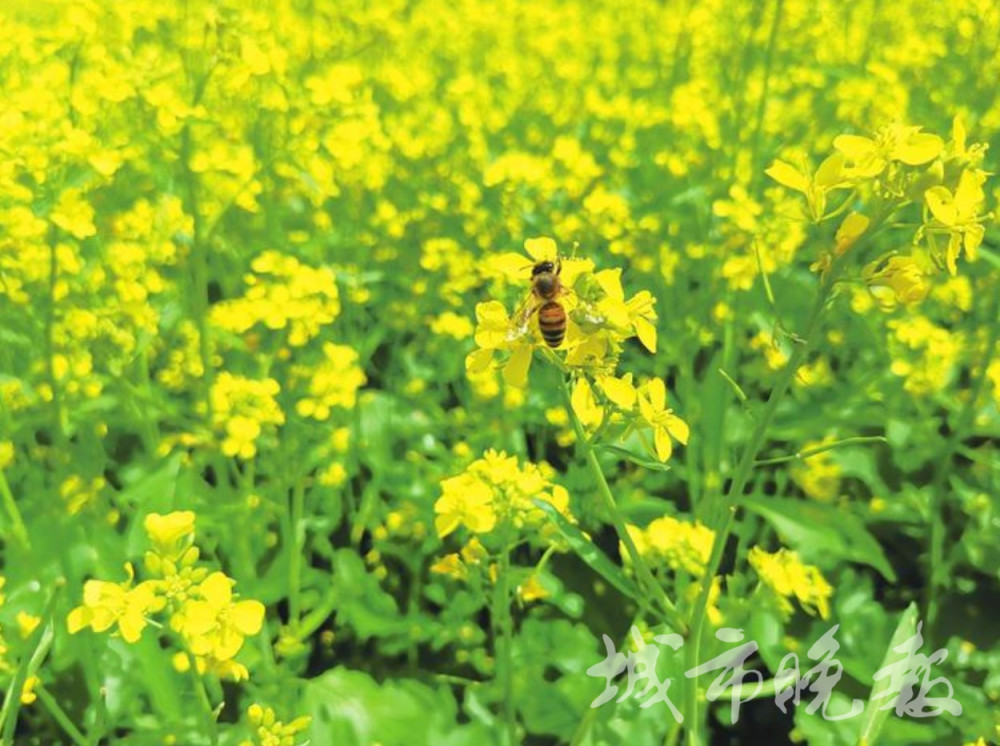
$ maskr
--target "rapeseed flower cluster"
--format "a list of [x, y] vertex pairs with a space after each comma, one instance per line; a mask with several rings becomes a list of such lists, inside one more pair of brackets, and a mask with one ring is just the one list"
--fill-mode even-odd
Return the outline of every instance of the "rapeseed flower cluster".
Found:
[[217, 303], [212, 308], [212, 322], [221, 329], [241, 335], [258, 326], [271, 331], [281, 332], [290, 347], [302, 347], [317, 335], [323, 327], [336, 319], [341, 309], [338, 289], [333, 271], [329, 267], [314, 268], [304, 264], [294, 257], [277, 251], [267, 251], [255, 258], [250, 265], [253, 272], [245, 274], [244, 281], [247, 287], [243, 295]]
[[[113, 631], [129, 644], [138, 642], [149, 625], [169, 629], [182, 649], [176, 659], [179, 669], [187, 669], [192, 655], [200, 671], [237, 681], [249, 678], [247, 667], [235, 660], [247, 637], [260, 633], [264, 622], [265, 607], [256, 600], [237, 600], [232, 592], [235, 581], [222, 572], [199, 564], [200, 552], [194, 544], [195, 514], [189, 510], [165, 514], [148, 514], [143, 525], [152, 548], [145, 555], [144, 564], [149, 576], [136, 584], [133, 565], [125, 564], [126, 580], [121, 582], [92, 579], [85, 582], [83, 602], [68, 615], [68, 630], [73, 634], [88, 627], [95, 632]], [[162, 614], [163, 624], [152, 619]]]
[[250, 460], [257, 452], [257, 442], [262, 436], [273, 435], [274, 428], [284, 423], [285, 416], [276, 398], [281, 388], [276, 380], [269, 378], [258, 380], [223, 372], [215, 379], [211, 393], [211, 407], [213, 423], [223, 454]]
[[770, 553], [757, 546], [751, 548], [748, 557], [749, 564], [757, 574], [762, 584], [773, 596], [782, 615], [787, 618], [794, 611], [790, 599], [796, 599], [808, 613], [827, 620], [830, 612], [829, 601], [833, 594], [833, 589], [823, 576], [817, 567], [803, 563], [796, 552], [785, 549]]
[[[560, 293], [558, 299], [568, 315], [565, 337], [559, 347], [566, 352], [562, 363], [570, 369], [613, 370], [626, 340], [636, 335], [647, 349], [655, 352], [656, 340], [654, 300], [648, 290], [626, 299], [621, 283], [621, 270], [594, 271], [594, 263], [588, 259], [561, 258], [555, 241], [549, 237], [525, 240], [526, 256], [513, 253], [497, 255], [490, 260], [490, 266], [501, 276], [520, 278], [523, 286], [527, 282], [529, 269], [538, 262], [560, 263], [559, 281], [569, 292]], [[530, 296], [511, 315], [499, 300], [477, 303], [475, 339], [478, 349], [469, 355], [466, 361], [467, 371], [473, 376], [499, 363], [506, 383], [518, 387], [526, 385], [531, 362], [535, 351], [547, 347], [538, 329], [537, 300]]]
[[[434, 504], [435, 530], [442, 539], [461, 529], [465, 529], [465, 543], [460, 552], [443, 555], [431, 568], [435, 572], [466, 580], [475, 569], [488, 570], [490, 579], [495, 581], [498, 568], [490, 559], [506, 542], [526, 540], [545, 547], [559, 545], [558, 535], [537, 502], [544, 502], [570, 520], [569, 494], [565, 488], [552, 482], [551, 471], [533, 463], [520, 464], [517, 458], [501, 451], [487, 450], [481, 458], [475, 460], [460, 474], [444, 479], [441, 484], [441, 495]], [[527, 580], [521, 595], [524, 600], [540, 599], [546, 595], [533, 576]]]
[[696, 521], [692, 522], [678, 519], [672, 516], [663, 516], [652, 521], [644, 528], [628, 525], [628, 531], [640, 553], [656, 566], [664, 566], [674, 571], [682, 570], [694, 578], [700, 578], [704, 573], [711, 553], [714, 533], [711, 529]]
[[[916, 127], [893, 123], [878, 130], [873, 137], [843, 134], [833, 139], [835, 151], [814, 172], [779, 159], [766, 171], [773, 180], [804, 195], [809, 221], [818, 224], [848, 212], [840, 219], [831, 250], [819, 257], [813, 267], [827, 273], [833, 262], [848, 253], [862, 257], [873, 254], [874, 235], [891, 219], [913, 204], [920, 207], [918, 227], [907, 248], [890, 250], [866, 262], [858, 276], [883, 308], [911, 305], [924, 299], [930, 291], [932, 276], [943, 266], [952, 277], [957, 273], [957, 259], [963, 254], [974, 262], [990, 215], [985, 209], [984, 183], [988, 174], [981, 168], [987, 145], [979, 144], [968, 145], [965, 128], [960, 117], [954, 118], [950, 142]], [[841, 203], [831, 208], [830, 199], [839, 198]]]
[[569, 506], [569, 495], [565, 488], [550, 481], [539, 466], [529, 463], [520, 466], [517, 458], [500, 451], [489, 450], [473, 462], [459, 475], [445, 479], [441, 484], [442, 494], [435, 504], [435, 528], [442, 539], [461, 527], [477, 535], [489, 534], [500, 526], [508, 525], [517, 530], [536, 529], [543, 525], [544, 513], [534, 504], [533, 500], [543, 500], [565, 515]]

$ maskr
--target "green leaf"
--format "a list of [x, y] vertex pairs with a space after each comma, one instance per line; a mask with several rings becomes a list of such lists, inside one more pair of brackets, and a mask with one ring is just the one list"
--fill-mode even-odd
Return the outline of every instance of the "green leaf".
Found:
[[[873, 746], [888, 717], [893, 711], [891, 707], [887, 707], [884, 698], [880, 699], [892, 684], [891, 676], [875, 681], [864, 710], [862, 724], [857, 742], [858, 746]], [[883, 658], [880, 670], [905, 658], [908, 653], [894, 650], [907, 640], [913, 637], [917, 631], [918, 610], [915, 603], [911, 603], [902, 614]]]
[[785, 542], [795, 549], [807, 560], [837, 558], [866, 564], [876, 569], [890, 582], [896, 582], [896, 575], [877, 540], [867, 531], [862, 520], [854, 515], [831, 505], [786, 498], [745, 498], [744, 504], [770, 523]]
[[489, 730], [481, 724], [458, 725], [457, 720], [457, 704], [445, 687], [436, 688], [408, 679], [396, 679], [379, 684], [366, 673], [338, 667], [323, 674], [306, 685], [303, 700], [307, 711], [312, 717], [309, 733], [312, 743], [345, 746], [364, 746], [377, 743], [387, 746], [427, 746], [443, 744], [454, 746], [490, 743]]
[[534, 505], [545, 512], [555, 525], [572, 550], [593, 570], [622, 593], [640, 603], [645, 602], [635, 584], [625, 576], [621, 568], [609, 558], [578, 528], [569, 522], [550, 502], [535, 499]]
[[333, 581], [337, 603], [336, 607], [339, 623], [351, 627], [360, 639], [406, 634], [410, 625], [406, 618], [401, 615], [394, 598], [383, 589], [377, 577], [368, 571], [363, 559], [353, 550], [345, 548], [337, 551], [333, 559]]
[[613, 444], [600, 444], [595, 446], [597, 450], [610, 453], [644, 468], [652, 470], [665, 472], [672, 470], [670, 465], [649, 457], [643, 454], [638, 454], [624, 447]]

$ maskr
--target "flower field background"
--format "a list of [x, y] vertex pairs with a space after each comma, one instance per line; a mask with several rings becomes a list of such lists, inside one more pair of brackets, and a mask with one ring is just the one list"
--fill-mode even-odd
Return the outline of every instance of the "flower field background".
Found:
[[[1000, 307], [997, 154], [1000, 144], [1000, 7], [990, 0], [837, 3], [832, 0], [395, 1], [163, 2], [5, 0], [0, 8], [0, 691], [0, 744], [438, 745], [982, 744], [1000, 741]], [[715, 692], [716, 673], [685, 676], [734, 648], [733, 628], [758, 646], [744, 663], [764, 684]], [[815, 654], [835, 624], [837, 677], [822, 696]], [[901, 660], [918, 632], [925, 665], [910, 680], [876, 676]], [[595, 669], [611, 645], [649, 666], [607, 678]], [[807, 685], [779, 707], [790, 653]]]

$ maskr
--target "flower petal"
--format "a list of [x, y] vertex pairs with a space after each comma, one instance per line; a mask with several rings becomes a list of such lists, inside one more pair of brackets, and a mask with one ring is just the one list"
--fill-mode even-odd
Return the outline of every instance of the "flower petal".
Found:
[[954, 224], [957, 216], [953, 197], [950, 191], [946, 188], [942, 186], [936, 186], [926, 190], [924, 195], [926, 204], [935, 218], [943, 224], [950, 226]]
[[666, 422], [667, 429], [671, 436], [683, 445], [687, 445], [689, 437], [689, 427], [685, 421], [675, 415], [671, 415]]
[[668, 431], [663, 427], [656, 427], [654, 430], [654, 440], [658, 459], [662, 462], [667, 462], [672, 454], [672, 442]]
[[519, 388], [524, 387], [527, 382], [528, 372], [532, 358], [533, 348], [529, 345], [523, 344], [514, 348], [510, 358], [504, 367], [503, 372], [504, 379], [507, 384]]
[[817, 169], [814, 179], [816, 186], [822, 189], [828, 190], [834, 188], [844, 180], [843, 172], [845, 163], [845, 156], [841, 153], [834, 153], [823, 161]]
[[765, 174], [769, 176], [780, 184], [794, 190], [805, 193], [809, 187], [809, 180], [803, 173], [789, 163], [776, 159], [770, 167], [765, 170]]
[[494, 353], [493, 349], [477, 349], [467, 356], [465, 362], [466, 372], [470, 374], [479, 374], [485, 372], [490, 366], [493, 360]]
[[908, 165], [921, 165], [929, 162], [938, 156], [944, 147], [942, 139], [936, 135], [928, 133], [914, 133], [897, 144], [891, 153], [894, 158]]
[[834, 147], [844, 155], [849, 160], [856, 163], [862, 162], [871, 157], [876, 153], [876, 145], [874, 141], [868, 138], [856, 135], [843, 134], [836, 137], [833, 141]]
[[659, 378], [653, 378], [647, 382], [647, 390], [650, 401], [654, 409], [659, 412], [666, 408], [666, 387], [664, 381]]
[[629, 380], [607, 376], [599, 377], [597, 381], [604, 393], [616, 406], [625, 411], [629, 411], [634, 408], [636, 401], [636, 391]]
[[573, 388], [571, 399], [572, 408], [583, 427], [587, 429], [591, 429], [599, 425], [603, 418], [602, 408], [598, 406], [591, 387], [586, 378], [580, 377]]
[[647, 350], [652, 353], [656, 353], [657, 337], [657, 330], [654, 324], [644, 318], [636, 318], [633, 326], [640, 341]]
[[525, 250], [536, 262], [543, 261], [554, 261], [558, 255], [557, 245], [553, 239], [548, 237], [538, 237], [525, 240], [524, 245]]
[[244, 600], [233, 605], [230, 610], [230, 619], [234, 627], [244, 635], [253, 635], [258, 633], [262, 627], [266, 607], [261, 602], [254, 600]]

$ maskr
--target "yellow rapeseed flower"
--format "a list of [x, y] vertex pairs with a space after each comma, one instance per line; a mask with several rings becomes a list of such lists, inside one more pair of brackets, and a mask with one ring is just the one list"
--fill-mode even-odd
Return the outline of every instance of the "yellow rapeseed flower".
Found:
[[175, 511], [168, 514], [149, 513], [144, 520], [144, 528], [155, 552], [166, 559], [177, 560], [192, 544], [194, 537], [196, 514], [192, 511]]
[[774, 553], [769, 553], [757, 546], [751, 548], [748, 557], [749, 562], [763, 583], [775, 594], [782, 614], [787, 617], [793, 610], [788, 598], [797, 598], [805, 610], [811, 614], [817, 614], [825, 620], [829, 615], [829, 603], [833, 590], [824, 578], [817, 567], [803, 564], [797, 553], [783, 548]]
[[225, 661], [234, 657], [242, 646], [246, 636], [257, 634], [263, 625], [265, 610], [263, 604], [255, 600], [233, 601], [232, 589], [234, 581], [221, 572], [213, 572], [198, 587], [202, 599], [190, 601], [186, 604], [177, 626], [188, 642], [191, 652], [199, 656], [208, 656], [219, 661]]
[[639, 387], [637, 394], [639, 412], [646, 425], [652, 428], [656, 454], [660, 461], [666, 462], [672, 454], [672, 440], [676, 440], [683, 445], [687, 444], [689, 433], [688, 425], [667, 406], [666, 386], [662, 379], [654, 378]]
[[951, 276], [957, 273], [956, 260], [963, 248], [968, 259], [975, 260], [985, 232], [979, 212], [985, 199], [983, 185], [985, 175], [971, 170], [963, 170], [954, 194], [944, 186], [933, 186], [925, 192], [925, 201], [934, 218], [926, 229], [930, 237], [939, 232], [945, 232], [950, 236], [945, 254], [945, 262]]
[[70, 612], [67, 621], [69, 632], [73, 634], [88, 626], [96, 632], [103, 632], [116, 625], [123, 639], [129, 643], [137, 642], [147, 624], [146, 614], [163, 609], [164, 601], [157, 594], [155, 581], [145, 581], [132, 588], [134, 573], [131, 563], [126, 565], [127, 580], [121, 583], [98, 580], [88, 580], [84, 586], [83, 604]]
[[852, 178], [870, 178], [880, 175], [892, 161], [912, 166], [923, 165], [935, 159], [944, 149], [944, 141], [936, 135], [921, 132], [919, 127], [894, 124], [882, 128], [873, 139], [857, 135], [839, 135], [833, 140], [834, 147], [846, 157], [848, 164], [844, 173]]

